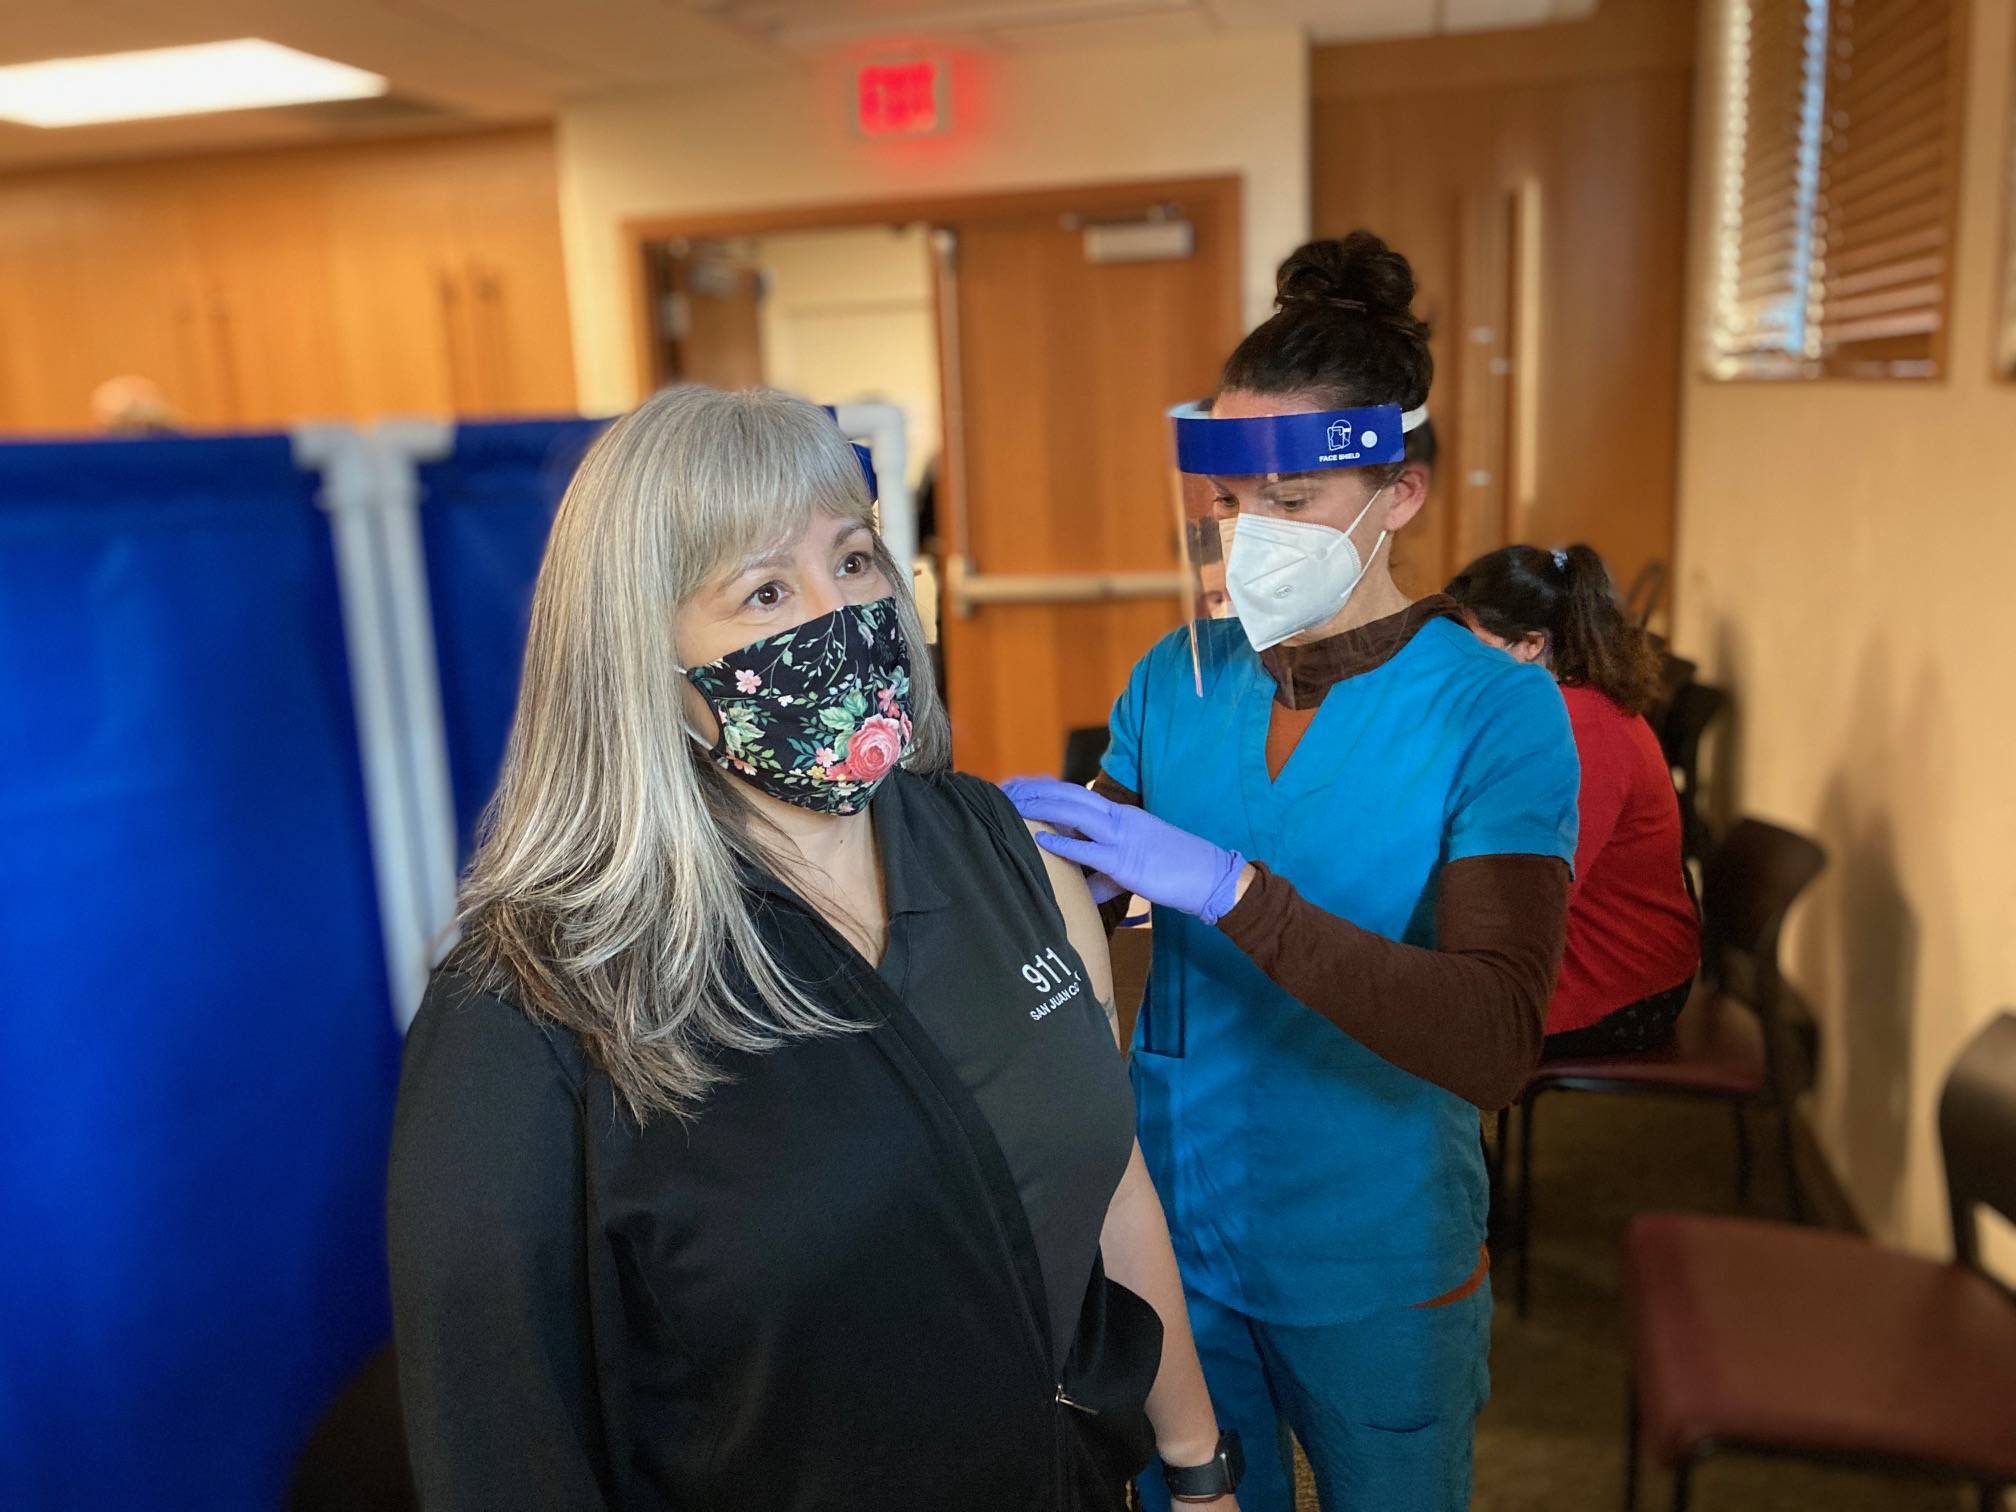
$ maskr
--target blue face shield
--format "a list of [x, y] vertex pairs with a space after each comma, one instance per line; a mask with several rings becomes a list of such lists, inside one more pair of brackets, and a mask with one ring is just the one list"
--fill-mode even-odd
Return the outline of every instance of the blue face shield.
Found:
[[1395, 404], [1233, 419], [1214, 418], [1198, 405], [1172, 410], [1180, 533], [1192, 598], [1189, 617], [1198, 691], [1204, 691], [1209, 651], [1223, 637], [1200, 630], [1199, 620], [1239, 617], [1253, 647], [1264, 648], [1333, 618], [1344, 606], [1385, 537], [1361, 558], [1348, 532], [1317, 524], [1254, 515], [1244, 521], [1248, 539], [1239, 545], [1240, 520], [1217, 506], [1221, 482], [1236, 479], [1276, 480], [1339, 469], [1398, 463], [1405, 458], [1405, 436], [1428, 419], [1426, 406], [1404, 412]]

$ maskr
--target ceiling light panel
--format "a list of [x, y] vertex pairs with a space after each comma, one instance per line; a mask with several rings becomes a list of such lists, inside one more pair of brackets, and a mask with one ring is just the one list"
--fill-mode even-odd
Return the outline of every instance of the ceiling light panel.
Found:
[[388, 92], [385, 77], [259, 39], [245, 39], [86, 57], [57, 59], [0, 68], [0, 119], [45, 129], [374, 97]]

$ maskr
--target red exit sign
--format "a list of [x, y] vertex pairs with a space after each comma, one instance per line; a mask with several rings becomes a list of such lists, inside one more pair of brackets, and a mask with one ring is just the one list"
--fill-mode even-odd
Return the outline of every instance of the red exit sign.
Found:
[[880, 138], [921, 136], [938, 133], [948, 125], [944, 70], [938, 61], [926, 59], [874, 64], [862, 67], [858, 72], [856, 111], [858, 128], [864, 136]]

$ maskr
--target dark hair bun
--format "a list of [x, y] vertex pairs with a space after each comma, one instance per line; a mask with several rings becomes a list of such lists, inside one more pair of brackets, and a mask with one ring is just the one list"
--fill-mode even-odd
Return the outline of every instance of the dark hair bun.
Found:
[[1220, 390], [1243, 389], [1262, 394], [1311, 396], [1332, 407], [1383, 404], [1412, 408], [1426, 401], [1434, 373], [1428, 325], [1411, 311], [1416, 282], [1407, 260], [1373, 233], [1360, 229], [1343, 238], [1310, 242], [1293, 253], [1277, 270], [1277, 313], [1243, 339], [1221, 372]]
[[1406, 259], [1373, 233], [1360, 228], [1344, 238], [1309, 242], [1294, 252], [1277, 269], [1276, 306], [1284, 309], [1292, 304], [1324, 304], [1356, 309], [1375, 316], [1413, 321], [1411, 306], [1416, 290], [1412, 269]]

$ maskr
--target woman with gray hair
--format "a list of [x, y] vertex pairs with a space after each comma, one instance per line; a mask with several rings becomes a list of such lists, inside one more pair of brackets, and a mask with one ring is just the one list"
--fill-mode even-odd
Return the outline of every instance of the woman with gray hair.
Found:
[[1046, 859], [998, 790], [947, 769], [949, 737], [908, 591], [872, 526], [872, 503], [852, 451], [822, 411], [779, 393], [667, 390], [609, 428], [579, 468], [556, 518], [537, 583], [519, 702], [503, 772], [462, 890], [459, 940], [434, 978], [405, 1050], [388, 1213], [400, 1382], [418, 1488], [428, 1509], [1088, 1509], [1121, 1507], [1127, 1480], [1159, 1449], [1174, 1481], [1229, 1509], [1237, 1446], [1221, 1444], [1191, 1340], [1163, 1214], [1136, 1146], [1128, 1080], [1110, 1037], [1112, 987], [1102, 928], [1077, 869]]

